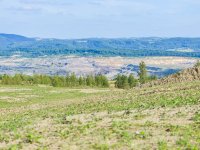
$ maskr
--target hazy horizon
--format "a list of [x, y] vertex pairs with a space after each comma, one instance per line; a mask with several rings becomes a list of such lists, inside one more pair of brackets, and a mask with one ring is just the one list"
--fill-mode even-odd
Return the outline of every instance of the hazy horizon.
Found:
[[179, 37], [178, 36], [176, 37], [177, 36], [171, 37], [158, 37], [154, 36], [140, 37], [88, 37], [80, 38], [82, 37], [78, 38], [63, 38], [47, 37], [40, 37], [36, 36], [38, 37], [33, 37], [19, 34], [13, 33], [0, 33], [0, 34], [11, 35], [23, 36], [29, 38], [34, 38], [38, 39], [36, 38], [41, 39], [39, 38], [44, 39], [52, 39], [67, 40], [74, 40], [89, 39], [135, 39], [150, 38], [160, 38], [164, 39], [177, 38], [192, 38], [190, 39], [195, 38], [200, 38], [200, 36], [194, 37], [190, 36], [192, 37], [185, 37], [187, 36]]

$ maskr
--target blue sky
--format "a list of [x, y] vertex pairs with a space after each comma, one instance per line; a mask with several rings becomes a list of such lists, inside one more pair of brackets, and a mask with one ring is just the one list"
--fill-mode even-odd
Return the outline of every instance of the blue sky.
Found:
[[76, 38], [99, 37], [115, 38], [118, 37], [146, 37], [150, 36], [167, 37], [200, 37], [200, 0], [0, 0], [0, 33], [10, 33], [19, 34], [31, 37], [62, 38]]

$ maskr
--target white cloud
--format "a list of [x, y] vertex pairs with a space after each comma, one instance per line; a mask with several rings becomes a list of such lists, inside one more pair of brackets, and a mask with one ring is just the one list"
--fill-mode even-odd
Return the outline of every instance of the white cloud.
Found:
[[[53, 34], [59, 36], [65, 36], [69, 34], [74, 37], [83, 36], [87, 36], [89, 37], [97, 35], [104, 36], [135, 36], [139, 35], [143, 36], [148, 35], [160, 35], [163, 33], [164, 35], [180, 33], [183, 28], [183, 33], [188, 32], [188, 36], [192, 29], [193, 33], [197, 34], [200, 15], [200, 0], [168, 0], [164, 1], [158, 0], [0, 0], [0, 19], [4, 20], [0, 25], [0, 30], [7, 29], [10, 33], [10, 30], [16, 30], [18, 32], [34, 34], [40, 34], [46, 36]], [[26, 27], [30, 28], [26, 32]], [[13, 23], [16, 26], [13, 28]]]
[[74, 16], [91, 16], [96, 14], [99, 15], [111, 15], [116, 14], [114, 15], [126, 14], [131, 13], [129, 14], [136, 13], [142, 13], [150, 11], [154, 8], [152, 4], [141, 2], [137, 0], [87, 0], [81, 1], [83, 0], [13, 0], [12, 3], [7, 2], [6, 0], [1, 0], [0, 2], [4, 1], [4, 6], [11, 11], [16, 11], [20, 13], [21, 10], [22, 14], [25, 11], [29, 11], [29, 12], [33, 11], [34, 13], [38, 11], [39, 12], [54, 14], [63, 14], [65, 15], [70, 14], [74, 14]]

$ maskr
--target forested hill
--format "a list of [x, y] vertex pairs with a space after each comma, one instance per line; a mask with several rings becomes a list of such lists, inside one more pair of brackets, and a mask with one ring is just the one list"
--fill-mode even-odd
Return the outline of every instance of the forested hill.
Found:
[[60, 55], [60, 54], [84, 56], [126, 56], [124, 57], [131, 56], [177, 56], [196, 57], [200, 57], [200, 38], [127, 38], [109, 39], [101, 38], [79, 39], [66, 40], [56, 39], [48, 39], [32, 38], [28, 38], [23, 36], [10, 34], [0, 34], [0, 56], [9, 56], [19, 54], [26, 57], [34, 57], [48, 55]]

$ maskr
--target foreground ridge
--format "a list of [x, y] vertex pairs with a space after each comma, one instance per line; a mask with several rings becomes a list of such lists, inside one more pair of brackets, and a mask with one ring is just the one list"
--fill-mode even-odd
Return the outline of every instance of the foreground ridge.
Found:
[[192, 67], [194, 68], [189, 68], [181, 71], [175, 74], [173, 74], [163, 78], [150, 82], [143, 85], [141, 86], [146, 87], [150, 87], [156, 85], [160, 85], [169, 84], [183, 82], [187, 82], [191, 81], [200, 80], [200, 67]]

